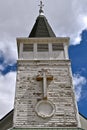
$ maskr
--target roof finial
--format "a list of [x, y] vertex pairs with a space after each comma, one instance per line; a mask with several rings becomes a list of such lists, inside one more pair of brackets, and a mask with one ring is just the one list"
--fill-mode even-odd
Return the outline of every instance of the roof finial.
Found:
[[42, 9], [44, 5], [42, 1], [40, 1], [40, 6], [39, 4], [40, 8], [39, 13], [40, 15], [44, 13], [43, 9]]

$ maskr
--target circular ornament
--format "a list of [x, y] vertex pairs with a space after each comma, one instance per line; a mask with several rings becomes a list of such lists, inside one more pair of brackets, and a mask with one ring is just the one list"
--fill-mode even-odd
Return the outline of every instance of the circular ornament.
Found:
[[35, 110], [38, 116], [43, 117], [41, 118], [46, 118], [50, 117], [54, 114], [55, 110], [55, 106], [54, 105], [51, 101], [47, 100], [40, 100], [42, 101], [38, 102], [35, 108]]

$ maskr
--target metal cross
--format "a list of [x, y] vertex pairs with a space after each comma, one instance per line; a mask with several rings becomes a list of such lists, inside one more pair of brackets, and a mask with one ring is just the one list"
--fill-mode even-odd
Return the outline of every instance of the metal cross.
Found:
[[47, 75], [47, 70], [44, 70], [42, 71], [38, 74], [36, 78], [38, 82], [39, 81], [43, 80], [43, 95], [44, 97], [42, 98], [47, 99], [47, 80], [53, 80], [53, 76], [48, 74]]
[[42, 1], [40, 1], [40, 6], [39, 4], [40, 8], [39, 12], [40, 14], [43, 13], [43, 9], [42, 9], [44, 6]]

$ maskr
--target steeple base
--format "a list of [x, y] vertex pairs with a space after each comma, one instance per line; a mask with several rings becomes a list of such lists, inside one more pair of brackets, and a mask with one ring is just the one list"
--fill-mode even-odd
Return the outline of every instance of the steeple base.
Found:
[[11, 128], [13, 129], [9, 129], [12, 130], [85, 130], [81, 128]]

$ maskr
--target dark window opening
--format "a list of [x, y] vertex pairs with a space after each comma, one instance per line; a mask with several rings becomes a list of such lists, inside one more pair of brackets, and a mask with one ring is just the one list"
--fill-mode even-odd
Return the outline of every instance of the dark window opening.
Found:
[[48, 50], [48, 44], [37, 44], [37, 51], [40, 52], [47, 52]]
[[23, 51], [25, 52], [29, 52], [27, 51], [32, 52], [33, 52], [33, 44], [23, 44]]
[[52, 50], [54, 51], [63, 50], [64, 48], [62, 43], [57, 43], [59, 44], [53, 43], [52, 46]]

